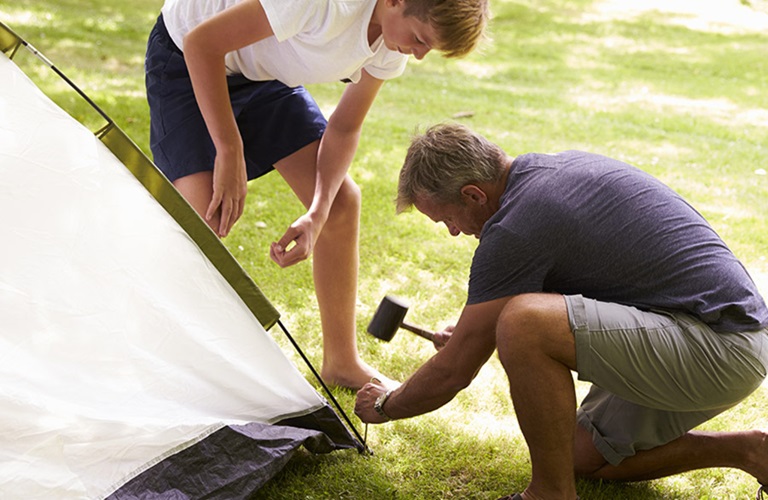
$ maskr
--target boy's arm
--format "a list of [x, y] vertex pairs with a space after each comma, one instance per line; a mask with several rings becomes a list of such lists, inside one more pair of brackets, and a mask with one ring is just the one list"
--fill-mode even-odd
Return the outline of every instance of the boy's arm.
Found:
[[[336, 195], [345, 177], [356, 152], [364, 120], [376, 97], [384, 81], [371, 76], [363, 69], [361, 79], [355, 84], [349, 84], [343, 93], [339, 103], [329, 120], [320, 143], [317, 160], [314, 196], [311, 204], [306, 213], [292, 224], [280, 240], [272, 244], [270, 251], [273, 260], [282, 267], [289, 266], [307, 258], [312, 252], [315, 243], [326, 221]], [[290, 242], [295, 242], [295, 246], [286, 251]]]
[[221, 208], [221, 222], [216, 231], [220, 237], [226, 236], [243, 211], [247, 188], [247, 178], [242, 141], [231, 106], [226, 80], [225, 55], [274, 34], [259, 0], [246, 0], [205, 21], [193, 29], [184, 37], [183, 51], [198, 104], [216, 149], [213, 180], [213, 195], [205, 216], [208, 220]]
[[[384, 407], [385, 414], [392, 419], [412, 417], [432, 411], [448, 403], [456, 394], [469, 385], [480, 369], [493, 353], [496, 347], [496, 321], [510, 297], [506, 297], [497, 300], [466, 306], [450, 338], [442, 349], [417, 370], [414, 374], [389, 396]], [[387, 420], [374, 409], [375, 400], [387, 390], [384, 386], [374, 383], [367, 384], [358, 392], [354, 411], [365, 423], [380, 423]]]

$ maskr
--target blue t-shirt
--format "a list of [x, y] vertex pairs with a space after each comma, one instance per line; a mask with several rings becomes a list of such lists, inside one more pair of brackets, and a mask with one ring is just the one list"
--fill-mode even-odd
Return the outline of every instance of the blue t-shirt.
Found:
[[578, 151], [569, 151], [553, 155], [527, 154], [516, 158], [511, 167], [506, 189], [500, 200], [500, 209], [484, 225], [471, 267], [468, 304], [473, 304], [522, 293], [545, 292], [582, 295], [598, 300], [634, 306], [645, 310], [654, 309], [689, 312], [720, 332], [757, 330], [768, 325], [768, 310], [754, 283], [743, 266], [703, 217], [674, 191], [647, 173], [617, 160]]

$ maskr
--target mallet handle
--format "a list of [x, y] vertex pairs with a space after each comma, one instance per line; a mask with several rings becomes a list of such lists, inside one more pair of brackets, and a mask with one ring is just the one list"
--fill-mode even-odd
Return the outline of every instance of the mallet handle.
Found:
[[433, 341], [434, 333], [430, 331], [426, 330], [405, 322], [402, 322], [400, 326], [402, 328], [412, 332], [430, 341]]

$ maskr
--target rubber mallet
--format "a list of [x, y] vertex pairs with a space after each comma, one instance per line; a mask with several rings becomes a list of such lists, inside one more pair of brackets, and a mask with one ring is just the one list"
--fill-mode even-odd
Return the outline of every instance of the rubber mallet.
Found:
[[408, 310], [408, 305], [398, 298], [391, 296], [385, 296], [379, 305], [372, 319], [367, 328], [368, 332], [378, 339], [388, 342], [391, 340], [400, 328], [410, 331], [428, 340], [432, 341], [435, 333], [407, 323], [403, 320]]

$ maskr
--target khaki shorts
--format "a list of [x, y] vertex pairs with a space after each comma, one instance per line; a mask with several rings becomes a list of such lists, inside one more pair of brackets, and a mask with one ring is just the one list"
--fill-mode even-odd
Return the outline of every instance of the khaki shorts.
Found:
[[595, 446], [608, 462], [615, 465], [638, 451], [657, 447], [671, 441], [743, 400], [761, 385], [768, 369], [768, 328], [754, 332], [732, 333], [717, 333], [690, 315], [658, 311], [648, 312], [617, 304], [600, 302], [577, 295], [565, 296], [571, 328], [575, 336], [578, 378], [593, 384], [577, 412], [578, 423], [591, 432]]

